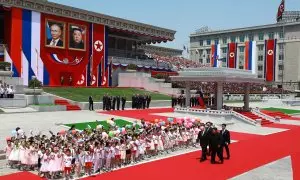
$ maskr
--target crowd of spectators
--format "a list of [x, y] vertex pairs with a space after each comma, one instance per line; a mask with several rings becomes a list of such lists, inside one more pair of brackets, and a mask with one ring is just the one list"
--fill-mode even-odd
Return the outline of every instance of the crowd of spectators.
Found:
[[203, 65], [198, 62], [193, 61], [182, 57], [170, 56], [162, 56], [155, 54], [153, 54], [149, 55], [158, 63], [165, 63], [170, 65], [174, 68], [173, 69], [179, 70], [183, 68], [193, 68], [204, 67], [204, 65]]
[[[250, 93], [253, 94], [280, 94], [282, 93], [282, 89], [281, 88], [271, 87], [265, 87], [261, 85], [257, 84], [251, 84], [250, 87]], [[224, 94], [230, 93], [231, 94], [244, 94], [245, 92], [245, 87], [243, 84], [235, 83], [224, 83], [223, 90]], [[197, 90], [202, 89], [203, 92], [208, 93], [215, 93], [216, 85], [216, 83], [212, 82], [205, 82], [201, 83], [197, 82], [193, 82], [191, 85], [191, 89], [193, 89]], [[185, 88], [185, 86], [184, 82], [175, 82], [171, 84], [173, 88]], [[290, 93], [290, 91], [285, 90], [283, 91], [285, 94]]]
[[11, 87], [9, 84], [3, 83], [0, 79], [0, 98], [14, 98], [14, 94], [15, 92], [12, 85]]

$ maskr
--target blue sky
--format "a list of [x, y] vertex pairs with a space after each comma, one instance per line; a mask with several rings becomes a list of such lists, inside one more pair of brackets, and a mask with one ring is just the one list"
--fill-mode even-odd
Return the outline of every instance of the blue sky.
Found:
[[[188, 44], [190, 34], [201, 27], [207, 26], [215, 30], [266, 24], [274, 23], [278, 7], [281, 0], [48, 0], [50, 1], [84, 9], [136, 21], [167, 28], [177, 31], [174, 41], [160, 45], [162, 46], [182, 49], [183, 44]], [[300, 10], [300, 0], [286, 0], [286, 10]]]

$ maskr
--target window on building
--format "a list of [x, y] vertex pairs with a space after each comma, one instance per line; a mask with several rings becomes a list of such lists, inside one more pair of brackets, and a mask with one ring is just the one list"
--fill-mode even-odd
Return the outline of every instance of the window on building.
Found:
[[263, 76], [262, 75], [258, 75], [258, 78], [263, 78]]
[[227, 44], [227, 37], [225, 37], [222, 39], [223, 43], [223, 44]]
[[262, 40], [264, 40], [264, 33], [259, 33], [259, 38], [260, 42]]
[[254, 41], [254, 37], [253, 34], [249, 34], [248, 37], [249, 42], [250, 41]]
[[279, 65], [278, 67], [280, 71], [282, 71], [284, 67], [283, 65]]
[[240, 53], [244, 53], [245, 46], [244, 48], [244, 46], [240, 46], [239, 49]]
[[279, 50], [283, 50], [284, 48], [284, 44], [279, 44]]
[[245, 42], [245, 35], [240, 35], [239, 38], [240, 42]]
[[199, 54], [202, 55], [203, 54], [203, 50], [201, 50], [203, 49], [199, 50]]
[[236, 38], [237, 37], [233, 36], [230, 38], [231, 42], [236, 42]]
[[223, 54], [227, 53], [227, 48], [222, 48], [222, 53], [225, 53]]
[[200, 46], [203, 46], [203, 40], [200, 40], [199, 42]]
[[214, 42], [214, 44], [219, 44], [219, 39], [215, 39]]
[[282, 39], [284, 38], [284, 33], [282, 32], [279, 33], [279, 38]]
[[207, 40], [207, 45], [211, 45], [211, 40]]
[[268, 36], [269, 38], [270, 39], [274, 39], [274, 32], [269, 32]]
[[199, 63], [202, 64], [203, 64], [203, 59], [201, 59], [203, 58], [199, 59]]
[[263, 71], [263, 66], [259, 65], [258, 67], [258, 71]]
[[264, 49], [264, 45], [258, 45], [258, 49], [259, 51], [263, 51]]
[[207, 49], [206, 52], [207, 55], [210, 55], [211, 51], [210, 49]]
[[263, 61], [263, 55], [259, 55], [258, 57], [258, 61]]
[[284, 54], [279, 54], [279, 60], [283, 61], [284, 59]]
[[206, 61], [207, 64], [211, 63], [210, 62], [210, 58], [207, 58]]

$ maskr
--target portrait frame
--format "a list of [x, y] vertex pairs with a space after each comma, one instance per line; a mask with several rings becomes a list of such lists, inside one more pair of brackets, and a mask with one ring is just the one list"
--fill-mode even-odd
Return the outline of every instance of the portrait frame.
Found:
[[[50, 48], [65, 49], [66, 45], [66, 22], [56, 20], [52, 19], [47, 19], [46, 17], [45, 22], [45, 46]], [[50, 27], [54, 24], [56, 24], [61, 28], [62, 28], [61, 38], [59, 39], [63, 42], [63, 46], [52, 46], [49, 44], [49, 40], [52, 40], [48, 38], [49, 36], [48, 32]], [[50, 33], [51, 35], [51, 31], [50, 29]], [[49, 24], [49, 28], [48, 26]]]
[[[87, 26], [85, 25], [72, 23], [68, 23], [68, 49], [72, 50], [81, 51], [86, 51], [87, 46], [86, 42], [87, 38]], [[73, 33], [74, 29], [80, 29], [82, 34], [82, 38], [83, 48], [79, 48], [73, 47], [76, 45], [72, 43], [76, 43], [75, 42], [73, 39]]]

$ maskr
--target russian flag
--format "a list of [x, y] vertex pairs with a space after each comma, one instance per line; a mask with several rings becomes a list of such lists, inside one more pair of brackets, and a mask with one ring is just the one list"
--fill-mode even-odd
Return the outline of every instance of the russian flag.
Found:
[[245, 42], [245, 54], [244, 69], [247, 70], [251, 70], [254, 75], [256, 72], [256, 41], [247, 41], [249, 42]]
[[210, 64], [211, 62], [211, 67], [218, 67], [218, 62], [217, 62], [220, 56], [221, 48], [220, 49], [220, 44], [215, 44], [211, 46], [211, 53], [210, 57], [211, 59]]

